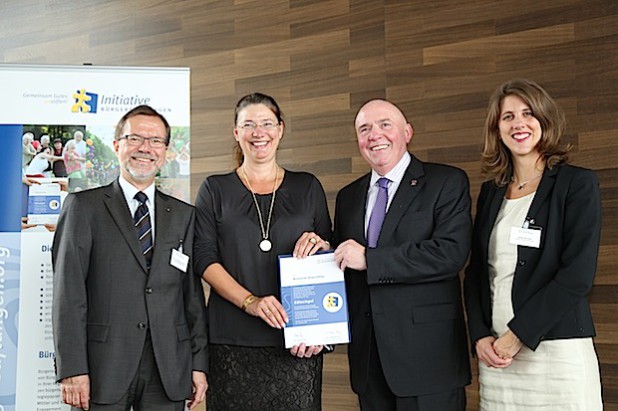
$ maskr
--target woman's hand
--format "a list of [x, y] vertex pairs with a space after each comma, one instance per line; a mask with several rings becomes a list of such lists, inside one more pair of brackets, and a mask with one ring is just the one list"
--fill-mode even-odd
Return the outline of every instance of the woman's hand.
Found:
[[477, 340], [475, 346], [477, 355], [480, 361], [488, 367], [503, 368], [508, 367], [514, 359], [510, 358], [501, 358], [495, 351], [493, 345], [496, 340], [494, 336], [489, 336]]
[[323, 350], [323, 345], [307, 346], [303, 343], [299, 345], [294, 345], [290, 350], [291, 355], [295, 356], [299, 358], [309, 358], [313, 356], [317, 355]]
[[283, 307], [276, 297], [269, 295], [270, 296], [259, 297], [247, 305], [245, 311], [251, 315], [259, 317], [269, 325], [274, 328], [280, 329], [284, 328], [289, 319], [288, 316]]
[[523, 346], [523, 344], [515, 334], [510, 330], [509, 330], [492, 343], [494, 350], [498, 356], [504, 359], [511, 359], [520, 351]]
[[299, 238], [296, 243], [293, 252], [293, 256], [297, 258], [303, 258], [314, 254], [320, 250], [328, 250], [331, 248], [329, 242], [322, 239], [318, 235], [313, 232], [304, 232]]

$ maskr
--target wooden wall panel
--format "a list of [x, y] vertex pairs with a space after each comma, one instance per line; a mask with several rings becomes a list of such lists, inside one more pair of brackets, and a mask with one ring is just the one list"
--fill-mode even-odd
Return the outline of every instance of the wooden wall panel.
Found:
[[[567, 115], [569, 140], [574, 144], [574, 163], [597, 170], [601, 183], [604, 227], [596, 283], [590, 298], [598, 328], [597, 346], [602, 370], [606, 410], [618, 410], [618, 256], [618, 73], [618, 3], [613, 0], [507, 0], [498, 2], [493, 0], [317, 0], [82, 0], [73, 3], [56, 0], [6, 0], [0, 3], [0, 63], [75, 64], [157, 66], [187, 66], [192, 68], [192, 186], [193, 194], [205, 176], [231, 170], [233, 106], [240, 96], [255, 90], [275, 95], [286, 115], [287, 129], [278, 157], [283, 166], [315, 173], [324, 185], [331, 208], [338, 189], [369, 170], [357, 149], [352, 120], [360, 104], [372, 97], [386, 97], [401, 105], [416, 130], [410, 149], [421, 159], [456, 164], [469, 174], [474, 199], [483, 179], [479, 171], [482, 129], [488, 96], [498, 84], [513, 77], [529, 77], [543, 84], [564, 108]], [[327, 357], [324, 382], [324, 410], [358, 409], [347, 379], [346, 347]], [[469, 410], [478, 409], [477, 381], [469, 389]]]

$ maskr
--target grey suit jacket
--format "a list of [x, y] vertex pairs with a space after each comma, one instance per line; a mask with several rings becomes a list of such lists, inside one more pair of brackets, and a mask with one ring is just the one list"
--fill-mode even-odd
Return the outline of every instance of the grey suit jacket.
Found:
[[[413, 157], [388, 210], [379, 239], [377, 247], [366, 251], [367, 270], [362, 272], [346, 269], [346, 279], [351, 327], [351, 343], [349, 347], [350, 372], [353, 391], [360, 393], [366, 392], [371, 337], [374, 333], [384, 374], [391, 391], [398, 396], [418, 396], [441, 392], [462, 387], [471, 381], [460, 283], [458, 272], [465, 263], [469, 251], [472, 227], [467, 177], [462, 170], [439, 164], [424, 163]], [[369, 173], [342, 189], [337, 196], [334, 234], [337, 245], [350, 238], [366, 246], [364, 227], [365, 206], [370, 177]]]
[[53, 243], [52, 257], [54, 268], [53, 323], [56, 354], [57, 379], [89, 373], [91, 388], [91, 400], [100, 403], [113, 403], [118, 401], [128, 387], [137, 369], [148, 332], [151, 338], [157, 364], [166, 394], [171, 400], [178, 401], [192, 396], [192, 370], [206, 371], [208, 362], [206, 314], [200, 278], [193, 274], [191, 260], [186, 273], [170, 265], [171, 251], [182, 243], [185, 254], [192, 255], [194, 223], [194, 210], [192, 206], [156, 191], [155, 244], [151, 269], [147, 271], [130, 212], [117, 180], [108, 186], [68, 195], [62, 210]]

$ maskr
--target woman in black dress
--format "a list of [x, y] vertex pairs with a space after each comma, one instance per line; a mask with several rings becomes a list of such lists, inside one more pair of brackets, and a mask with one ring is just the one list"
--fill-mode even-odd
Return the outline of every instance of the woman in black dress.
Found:
[[237, 142], [238, 168], [231, 173], [207, 177], [200, 188], [196, 201], [197, 217], [194, 257], [196, 269], [212, 289], [209, 301], [210, 368], [207, 401], [208, 410], [321, 410], [322, 346], [295, 346], [290, 350], [285, 350], [282, 330], [289, 319], [279, 300], [278, 255], [291, 254], [301, 257], [330, 248], [331, 225], [324, 191], [318, 180], [311, 174], [282, 169], [276, 162], [277, 148], [284, 133], [285, 126], [280, 109], [272, 97], [257, 92], [243, 97], [236, 105], [234, 135]]

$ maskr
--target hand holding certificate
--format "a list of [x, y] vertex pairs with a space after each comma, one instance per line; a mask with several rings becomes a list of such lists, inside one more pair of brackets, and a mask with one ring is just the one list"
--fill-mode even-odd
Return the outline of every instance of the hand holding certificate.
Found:
[[332, 252], [317, 254], [300, 259], [289, 256], [279, 256], [281, 283], [281, 301], [289, 317], [289, 321], [284, 330], [285, 347], [288, 348], [301, 343], [308, 345], [319, 345], [349, 343], [350, 340], [344, 274], [337, 266]]

